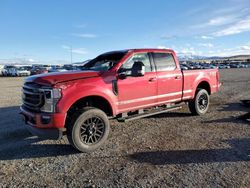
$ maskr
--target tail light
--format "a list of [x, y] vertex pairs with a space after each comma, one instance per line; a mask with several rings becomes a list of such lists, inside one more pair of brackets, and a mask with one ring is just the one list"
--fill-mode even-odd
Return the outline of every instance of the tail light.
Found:
[[218, 91], [221, 85], [220, 80], [219, 82], [220, 76], [219, 75], [219, 71], [217, 69], [216, 74], [216, 78]]

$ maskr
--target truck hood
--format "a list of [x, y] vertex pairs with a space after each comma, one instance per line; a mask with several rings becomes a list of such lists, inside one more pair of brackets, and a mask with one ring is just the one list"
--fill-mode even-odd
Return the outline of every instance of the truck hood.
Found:
[[63, 72], [51, 73], [36, 75], [28, 77], [27, 77], [25, 81], [28, 82], [33, 82], [39, 84], [50, 86], [52, 86], [58, 83], [66, 82], [69, 81], [74, 80], [87, 78], [96, 77], [100, 76], [100, 72], [94, 71], [70, 71], [68, 72]]

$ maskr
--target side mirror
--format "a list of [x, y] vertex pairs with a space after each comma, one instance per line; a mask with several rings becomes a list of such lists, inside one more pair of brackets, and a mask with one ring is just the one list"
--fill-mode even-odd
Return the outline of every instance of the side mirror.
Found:
[[137, 77], [144, 76], [145, 74], [145, 64], [144, 66], [143, 62], [139, 61], [135, 61], [137, 62], [133, 62], [135, 63], [133, 64], [131, 72], [132, 72], [132, 76]]

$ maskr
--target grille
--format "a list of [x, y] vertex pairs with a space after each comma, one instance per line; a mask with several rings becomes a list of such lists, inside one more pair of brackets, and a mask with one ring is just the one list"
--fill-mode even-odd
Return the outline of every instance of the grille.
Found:
[[41, 86], [37, 84], [31, 83], [25, 83], [23, 87], [23, 95], [22, 93], [23, 106], [28, 109], [36, 112], [40, 111], [40, 109], [44, 104], [44, 93], [40, 91], [39, 92], [39, 88], [41, 88]]

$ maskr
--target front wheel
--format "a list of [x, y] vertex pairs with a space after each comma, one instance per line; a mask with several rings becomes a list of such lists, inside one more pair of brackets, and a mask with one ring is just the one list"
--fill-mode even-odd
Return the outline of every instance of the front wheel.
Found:
[[210, 101], [209, 100], [209, 96], [208, 92], [204, 89], [198, 89], [197, 93], [196, 94], [194, 99], [190, 101], [189, 102], [188, 104], [190, 112], [195, 115], [201, 115], [205, 114], [208, 110]]
[[88, 107], [84, 108], [84, 109], [77, 112], [73, 115], [71, 123], [68, 125], [67, 132], [67, 137], [71, 145], [75, 147], [78, 150], [82, 152], [89, 152], [93, 151], [102, 146], [107, 139], [109, 134], [110, 128], [110, 126], [108, 118], [106, 114], [102, 111], [96, 108]]

